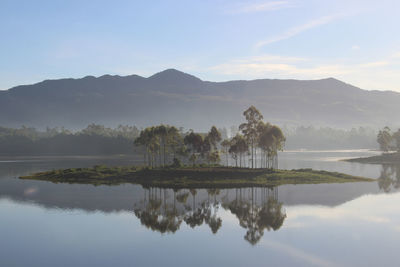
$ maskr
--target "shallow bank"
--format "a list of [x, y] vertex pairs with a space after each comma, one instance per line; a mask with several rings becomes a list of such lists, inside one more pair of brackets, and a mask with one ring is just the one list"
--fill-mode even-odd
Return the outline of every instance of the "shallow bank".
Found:
[[75, 183], [99, 185], [105, 184], [109, 185], [125, 183], [131, 183], [140, 184], [144, 186], [154, 186], [174, 188], [193, 187], [222, 187], [226, 188], [231, 187], [260, 186], [273, 186], [285, 184], [306, 184], [329, 183], [337, 183], [367, 181], [373, 181], [373, 179], [353, 176], [335, 172], [317, 171], [310, 169], [286, 170], [256, 169], [220, 167], [176, 168], [145, 169], [134, 167], [116, 167], [96, 166], [92, 168], [80, 168], [60, 170], [55, 170], [33, 174], [34, 175], [20, 177], [20, 179], [40, 180], [49, 181], [56, 183]]
[[394, 153], [388, 153], [380, 155], [368, 157], [359, 158], [347, 159], [343, 161], [352, 162], [364, 163], [373, 164], [400, 164], [400, 153], [398, 152]]

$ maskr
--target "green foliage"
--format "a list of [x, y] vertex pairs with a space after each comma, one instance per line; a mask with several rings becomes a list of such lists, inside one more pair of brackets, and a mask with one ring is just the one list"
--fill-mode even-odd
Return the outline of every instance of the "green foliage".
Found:
[[188, 149], [191, 153], [189, 160], [190, 161], [192, 162], [193, 166], [194, 166], [196, 162], [197, 156], [196, 154], [202, 153], [204, 150], [204, 142], [203, 137], [199, 134], [192, 131], [190, 131], [189, 134], [186, 135], [184, 139], [184, 144], [188, 146]]
[[395, 144], [394, 149], [398, 152], [400, 152], [400, 129], [398, 129], [394, 134], [393, 132], [392, 139], [393, 140]]
[[235, 160], [237, 165], [242, 166], [250, 148], [252, 166], [257, 167], [255, 163], [257, 151], [261, 150], [269, 159], [277, 157], [277, 151], [282, 149], [285, 138], [279, 127], [262, 122], [263, 115], [253, 105], [243, 112], [247, 122], [242, 124], [240, 128], [243, 135], [238, 134], [230, 140], [225, 139], [221, 144], [222, 136], [221, 131], [213, 125], [207, 133], [198, 133], [191, 130], [185, 133], [176, 127], [163, 124], [144, 128], [140, 132], [135, 126], [119, 126], [114, 129], [95, 124], [90, 124], [83, 130], [73, 133], [63, 128], [47, 128], [46, 132], [40, 132], [32, 128], [24, 127], [17, 129], [0, 128], [0, 153], [14, 154], [10, 151], [27, 154], [37, 151], [47, 154], [73, 154], [77, 155], [82, 154], [86, 155], [95, 154], [119, 154], [142, 153], [144, 165], [153, 168], [170, 166], [176, 158], [186, 164], [189, 160], [193, 165], [202, 164], [214, 165], [221, 162], [221, 147], [226, 156], [226, 165], [229, 165], [228, 154], [229, 152]]
[[240, 162], [240, 167], [242, 167], [242, 160], [243, 154], [247, 152], [249, 148], [248, 144], [243, 136], [239, 134], [238, 133], [235, 137], [234, 136], [230, 142], [230, 145], [229, 152], [234, 160], [235, 160], [236, 166], [237, 168], [238, 164], [237, 165], [238, 158]]
[[248, 109], [243, 112], [243, 116], [244, 115], [247, 122], [240, 125], [239, 128], [242, 132], [248, 144], [251, 149], [251, 161], [252, 169], [255, 165], [255, 156], [254, 158], [255, 151], [255, 147], [257, 140], [259, 136], [258, 126], [261, 121], [262, 123], [263, 116], [254, 106], [250, 106]]
[[306, 183], [335, 183], [365, 181], [375, 181], [371, 179], [359, 177], [333, 172], [319, 171], [315, 171], [307, 169], [297, 170], [284, 170], [229, 168], [225, 167], [210, 167], [206, 165], [203, 167], [189, 168], [139, 169], [135, 167], [111, 167], [97, 166], [93, 168], [86, 168], [59, 170], [38, 173], [30, 176], [21, 177], [21, 179], [42, 180], [50, 181], [54, 182], [92, 184], [110, 184], [133, 183], [145, 186], [161, 186], [177, 188], [188, 187], [233, 187], [231, 186], [243, 187], [261, 185], [301, 184]]
[[379, 132], [377, 136], [377, 141], [379, 145], [381, 151], [386, 152], [393, 150], [400, 152], [400, 130], [399, 128], [396, 132], [392, 133], [390, 128], [386, 126], [381, 130]]
[[392, 138], [391, 131], [389, 127], [385, 127], [383, 130], [379, 131], [377, 138], [377, 141], [381, 150], [385, 152], [389, 151], [391, 147]]
[[175, 168], [179, 168], [182, 167], [182, 163], [181, 162], [178, 158], [174, 158], [173, 160], [173, 164], [172, 162], [171, 167]]

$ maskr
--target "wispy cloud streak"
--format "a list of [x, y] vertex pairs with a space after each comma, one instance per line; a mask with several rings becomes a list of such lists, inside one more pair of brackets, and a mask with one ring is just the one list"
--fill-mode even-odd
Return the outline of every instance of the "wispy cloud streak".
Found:
[[339, 19], [345, 16], [345, 14], [332, 14], [334, 15], [325, 16], [312, 20], [304, 24], [293, 27], [279, 35], [260, 41], [255, 45], [256, 48], [260, 48], [264, 46], [290, 38], [302, 33], [306, 31], [329, 23]]

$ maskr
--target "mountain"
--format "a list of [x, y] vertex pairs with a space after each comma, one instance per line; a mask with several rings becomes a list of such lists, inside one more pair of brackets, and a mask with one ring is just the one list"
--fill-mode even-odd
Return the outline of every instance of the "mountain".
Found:
[[81, 128], [91, 123], [99, 123], [111, 126], [122, 124], [134, 124], [140, 126], [165, 123], [201, 130], [208, 129], [211, 125], [226, 126], [237, 125], [243, 120], [242, 111], [249, 106], [254, 105], [263, 113], [266, 120], [275, 123], [290, 125], [314, 125], [340, 127], [374, 126], [379, 127], [386, 125], [400, 125], [400, 93], [389, 91], [370, 91], [361, 89], [332, 78], [317, 80], [283, 80], [261, 79], [247, 81], [243, 80], [223, 82], [215, 82], [203, 81], [196, 77], [173, 69], [169, 69], [145, 78], [137, 75], [123, 76], [106, 75], [99, 77], [89, 76], [79, 79], [46, 80], [36, 84], [19, 86], [0, 92], [0, 126], [17, 127], [23, 125], [41, 127], [65, 126], [71, 128]]

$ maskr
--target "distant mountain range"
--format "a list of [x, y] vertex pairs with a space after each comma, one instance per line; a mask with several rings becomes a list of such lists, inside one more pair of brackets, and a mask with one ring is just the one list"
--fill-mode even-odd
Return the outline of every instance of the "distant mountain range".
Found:
[[70, 128], [81, 128], [91, 123], [97, 123], [113, 126], [120, 124], [131, 124], [142, 126], [163, 123], [201, 130], [208, 129], [211, 125], [226, 126], [237, 125], [243, 121], [242, 111], [253, 104], [263, 113], [265, 120], [282, 125], [308, 125], [341, 127], [345, 128], [363, 126], [381, 127], [385, 125], [400, 125], [400, 93], [389, 91], [367, 91], [332, 78], [317, 80], [280, 80], [262, 79], [246, 81], [242, 80], [223, 82], [215, 82], [203, 81], [196, 77], [173, 69], [169, 69], [146, 78], [137, 75], [123, 76], [106, 75], [99, 77], [88, 76], [80, 79], [70, 79], [48, 80], [35, 84], [18, 86], [5, 91], [0, 91], [0, 126], [17, 127], [23, 125], [41, 127], [64, 126]]

